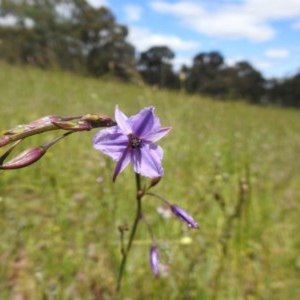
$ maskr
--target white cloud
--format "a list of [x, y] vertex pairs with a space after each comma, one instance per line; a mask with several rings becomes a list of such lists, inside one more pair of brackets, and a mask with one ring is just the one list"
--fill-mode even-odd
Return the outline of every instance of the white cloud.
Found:
[[241, 10], [254, 15], [264, 20], [277, 20], [296, 17], [300, 15], [300, 0], [247, 0], [241, 5]]
[[173, 15], [179, 19], [181, 23], [190, 29], [205, 35], [219, 37], [237, 39], [242, 37], [254, 42], [261, 42], [269, 40], [275, 36], [276, 32], [269, 22], [272, 20], [281, 20], [300, 16], [300, 0], [246, 0], [238, 3], [219, 3], [216, 5], [205, 6], [196, 2], [186, 1], [180, 1], [173, 3], [162, 1], [154, 1], [150, 2], [151, 8], [157, 12]]
[[97, 8], [98, 8], [102, 6], [108, 7], [108, 1], [106, 0], [87, 0], [87, 1], [92, 7]]
[[133, 22], [137, 21], [141, 18], [142, 12], [142, 8], [140, 6], [134, 5], [125, 5], [124, 8], [125, 13], [126, 17], [125, 17], [128, 22]]
[[269, 61], [258, 59], [252, 59], [254, 60], [249, 62], [254, 66], [254, 68], [257, 70], [261, 70], [265, 71], [269, 69], [274, 65]]
[[153, 33], [149, 29], [145, 28], [135, 27], [131, 27], [129, 33], [129, 41], [140, 51], [146, 51], [149, 47], [157, 45], [167, 45], [171, 49], [175, 51], [179, 51], [194, 50], [199, 48], [200, 44], [197, 42], [184, 40], [180, 38], [175, 35], [166, 35]]
[[289, 51], [287, 49], [279, 48], [272, 48], [274, 49], [270, 49], [265, 52], [265, 55], [269, 58], [285, 58], [289, 56]]

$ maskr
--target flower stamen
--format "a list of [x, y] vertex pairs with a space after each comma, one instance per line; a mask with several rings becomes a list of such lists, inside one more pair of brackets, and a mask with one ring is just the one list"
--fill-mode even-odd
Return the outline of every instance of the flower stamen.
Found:
[[128, 135], [129, 139], [129, 144], [131, 148], [132, 149], [141, 148], [142, 146], [142, 139], [139, 138], [133, 134], [129, 134], [131, 135]]

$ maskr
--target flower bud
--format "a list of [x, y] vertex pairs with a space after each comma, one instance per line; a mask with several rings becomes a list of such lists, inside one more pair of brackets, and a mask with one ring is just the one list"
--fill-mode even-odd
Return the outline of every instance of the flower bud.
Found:
[[159, 276], [159, 258], [158, 251], [157, 247], [153, 245], [150, 249], [150, 265], [153, 272], [156, 277]]
[[59, 128], [66, 130], [75, 131], [84, 131], [91, 130], [92, 128], [92, 126], [88, 123], [84, 121], [75, 122], [67, 121], [61, 121], [57, 122], [52, 122], [53, 124]]
[[125, 224], [122, 224], [118, 226], [118, 230], [122, 233], [129, 230], [129, 227], [127, 223], [123, 223]]
[[180, 219], [186, 223], [187, 223], [190, 228], [195, 228], [195, 229], [199, 228], [198, 224], [197, 223], [193, 218], [191, 215], [190, 215], [184, 210], [180, 207], [176, 205], [170, 205], [171, 210], [173, 213], [175, 215]]
[[15, 126], [15, 127], [8, 130], [4, 132], [4, 135], [12, 135], [19, 134], [26, 131], [30, 129], [30, 126], [27, 124], [22, 124]]
[[56, 115], [48, 115], [35, 120], [29, 123], [31, 124], [28, 124], [32, 127], [34, 127], [46, 125], [51, 124], [51, 123], [60, 121], [63, 119], [60, 116]]
[[97, 114], [87, 114], [81, 118], [81, 120], [86, 121], [94, 128], [101, 127], [109, 127], [113, 126], [117, 124], [111, 117], [105, 115]]
[[0, 147], [4, 146], [10, 143], [11, 141], [11, 137], [4, 135], [5, 136], [1, 136], [0, 139]]
[[23, 152], [11, 160], [6, 163], [2, 165], [0, 165], [0, 169], [17, 169], [25, 167], [35, 162], [41, 158], [46, 152], [45, 148], [43, 147], [34, 147], [29, 149], [28, 149]]
[[161, 180], [161, 176], [156, 177], [152, 178], [152, 179], [150, 183], [149, 188], [156, 186], [160, 181]]

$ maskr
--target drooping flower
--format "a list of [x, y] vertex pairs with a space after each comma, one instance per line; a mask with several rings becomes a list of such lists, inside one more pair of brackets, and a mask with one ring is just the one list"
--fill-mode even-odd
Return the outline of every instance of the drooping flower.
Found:
[[188, 214], [185, 210], [180, 207], [176, 205], [170, 205], [171, 210], [173, 213], [175, 215], [180, 219], [186, 223], [190, 228], [198, 229], [199, 227], [199, 226], [195, 220], [194, 220], [192, 216]]
[[150, 249], [150, 265], [153, 272], [156, 277], [159, 276], [159, 256], [157, 247], [153, 245]]
[[100, 130], [93, 138], [93, 142], [94, 148], [101, 151], [117, 161], [117, 163], [112, 180], [115, 180], [118, 174], [122, 172], [127, 165], [131, 162], [134, 170], [137, 173], [150, 178], [162, 176], [163, 172], [162, 164], [163, 152], [162, 148], [154, 143], [166, 135], [171, 129], [170, 127], [161, 127], [159, 119], [154, 115], [154, 106], [146, 107], [137, 114], [128, 118], [116, 105], [115, 112], [115, 119], [118, 125], [112, 127]]

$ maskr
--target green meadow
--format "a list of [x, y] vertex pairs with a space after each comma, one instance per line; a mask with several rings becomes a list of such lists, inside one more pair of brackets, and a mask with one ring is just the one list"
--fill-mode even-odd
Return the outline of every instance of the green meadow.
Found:
[[[172, 131], [158, 143], [165, 149], [163, 163], [165, 174], [161, 181], [152, 191], [187, 210], [199, 224], [199, 230], [189, 229], [186, 224], [174, 217], [167, 217], [160, 213], [163, 203], [150, 196], [143, 198], [143, 211], [156, 239], [163, 268], [160, 278], [155, 278], [149, 265], [149, 251], [151, 240], [146, 224], [140, 223], [128, 258], [119, 299], [297, 299], [300, 294], [300, 110], [253, 106], [240, 101], [216, 101], [199, 96], [126, 84], [107, 79], [84, 78], [67, 73], [9, 66], [0, 63], [0, 133], [19, 124], [25, 124], [45, 115], [81, 115], [89, 113], [101, 113], [113, 117], [116, 103], [129, 116], [138, 112], [145, 106], [154, 105], [163, 126], [173, 126]], [[112, 183], [115, 162], [92, 148], [92, 138], [98, 129], [92, 131], [72, 134], [50, 149], [42, 159], [27, 168], [0, 172], [0, 299], [49, 299], [54, 300], [75, 299], [113, 299], [121, 257], [118, 225], [132, 225], [136, 207], [134, 174], [130, 166]], [[13, 151], [15, 155], [27, 147], [40, 145], [59, 136], [63, 132], [51, 131], [26, 139]], [[144, 185], [150, 181], [143, 178]], [[7, 148], [0, 149], [0, 155]]]

